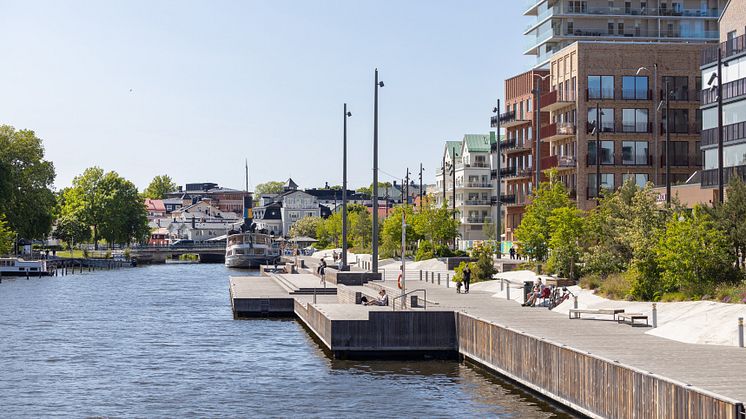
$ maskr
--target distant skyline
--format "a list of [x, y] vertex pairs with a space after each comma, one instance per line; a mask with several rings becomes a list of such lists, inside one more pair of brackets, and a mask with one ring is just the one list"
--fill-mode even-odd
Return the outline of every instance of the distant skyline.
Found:
[[524, 2], [475, 0], [467, 2], [425, 1], [140, 1], [118, 2], [76, 1], [0, 1], [0, 57], [0, 123], [33, 130], [44, 142], [47, 159], [53, 161], [57, 170], [56, 188], [68, 187], [74, 177], [93, 165], [113, 170], [144, 189], [155, 175], [168, 174], [178, 184], [212, 182], [235, 189], [244, 189], [244, 161], [248, 157], [251, 185], [291, 177], [303, 188], [341, 184], [342, 107], [345, 101], [353, 115], [348, 121], [349, 187], [354, 188], [372, 183], [373, 71], [377, 66], [385, 86], [380, 92], [379, 135], [380, 181], [400, 181], [408, 166], [416, 181], [420, 162], [425, 166], [424, 183], [433, 183], [445, 140], [460, 140], [465, 133], [489, 133], [489, 116], [497, 98], [503, 98], [504, 80], [530, 68], [536, 59], [523, 55], [523, 30], [531, 20], [523, 16]]

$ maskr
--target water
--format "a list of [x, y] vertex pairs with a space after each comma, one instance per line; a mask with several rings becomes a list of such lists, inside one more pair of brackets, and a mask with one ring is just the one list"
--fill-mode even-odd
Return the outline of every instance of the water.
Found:
[[[412, 417], [566, 417], [563, 413], [493, 377], [456, 362], [372, 362], [331, 360], [295, 320], [233, 320], [228, 295], [228, 269], [220, 265], [162, 265], [62, 277], [3, 280], [0, 286], [0, 416], [16, 418], [50, 416], [79, 417], [337, 417], [402, 415]], [[397, 401], [403, 402], [400, 413], [395, 412]]]

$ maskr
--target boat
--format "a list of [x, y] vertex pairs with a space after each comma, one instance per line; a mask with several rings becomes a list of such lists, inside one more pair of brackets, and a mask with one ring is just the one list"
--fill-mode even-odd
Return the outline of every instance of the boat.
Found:
[[0, 258], [0, 276], [42, 276], [50, 275], [50, 271], [48, 268], [46, 260], [25, 260], [20, 258], [16, 258]]
[[261, 233], [251, 232], [241, 232], [243, 233], [229, 234], [226, 239], [226, 245], [225, 266], [232, 268], [257, 268], [262, 264], [267, 265], [276, 263], [280, 257], [279, 243], [275, 242], [270, 235]]

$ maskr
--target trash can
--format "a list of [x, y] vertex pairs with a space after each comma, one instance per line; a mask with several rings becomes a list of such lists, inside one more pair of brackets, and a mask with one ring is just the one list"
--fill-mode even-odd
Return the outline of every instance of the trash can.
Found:
[[411, 295], [410, 298], [410, 307], [413, 308], [417, 308], [419, 307], [418, 296], [416, 295]]
[[533, 282], [531, 281], [524, 281], [523, 292], [523, 301], [524, 305], [526, 303], [528, 299], [528, 295], [532, 292], [533, 286]]

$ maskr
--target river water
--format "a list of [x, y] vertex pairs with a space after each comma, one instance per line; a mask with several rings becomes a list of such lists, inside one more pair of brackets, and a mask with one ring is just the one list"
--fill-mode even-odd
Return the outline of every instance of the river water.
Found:
[[231, 271], [221, 265], [162, 265], [61, 277], [4, 280], [0, 285], [0, 417], [37, 417], [48, 416], [83, 417], [350, 417], [362, 416], [451, 417], [509, 417], [532, 418], [566, 417], [566, 414], [492, 376], [455, 361], [396, 362], [338, 361], [330, 359], [295, 320], [233, 320], [228, 293], [228, 275], [247, 273]]

